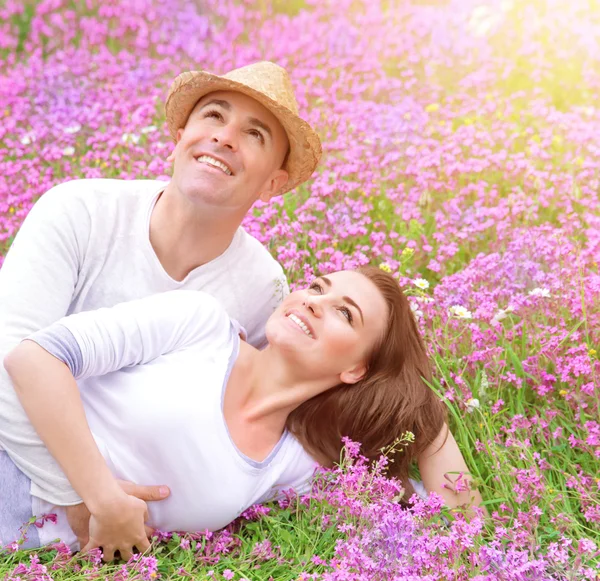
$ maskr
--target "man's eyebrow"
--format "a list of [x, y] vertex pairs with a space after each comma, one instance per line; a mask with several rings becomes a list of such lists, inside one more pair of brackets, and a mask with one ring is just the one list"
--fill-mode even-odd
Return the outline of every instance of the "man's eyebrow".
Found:
[[201, 109], [203, 109], [207, 107], [212, 105], [216, 105], [221, 107], [226, 110], [229, 111], [231, 110], [231, 105], [228, 101], [217, 99], [213, 99], [202, 105]]
[[270, 128], [270, 127], [260, 120], [256, 118], [253, 117], [249, 119], [250, 124], [258, 127], [266, 132], [271, 139], [272, 139], [272, 132]]
[[[356, 308], [360, 314], [363, 325], [364, 325], [364, 318], [363, 313], [361, 309], [357, 303], [349, 297], [344, 295], [343, 300], [345, 301]], [[321, 276], [320, 278], [325, 282], [328, 287], [332, 287], [332, 283], [330, 279], [325, 276]]]
[[[258, 118], [252, 117], [248, 119], [250, 124], [255, 126], [263, 130], [272, 140], [272, 131], [270, 127]], [[231, 111], [232, 107], [228, 101], [219, 99], [213, 99], [202, 105], [201, 110], [209, 106], [213, 105], [219, 106], [228, 111]]]

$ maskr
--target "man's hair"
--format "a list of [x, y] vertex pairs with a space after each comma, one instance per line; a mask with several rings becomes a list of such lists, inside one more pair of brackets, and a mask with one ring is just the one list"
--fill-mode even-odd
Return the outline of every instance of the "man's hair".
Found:
[[406, 503], [414, 491], [408, 479], [411, 464], [439, 436], [447, 417], [445, 406], [425, 382], [431, 382], [430, 363], [414, 317], [408, 301], [394, 278], [377, 267], [365, 267], [357, 270], [376, 285], [386, 301], [388, 309], [388, 324], [383, 336], [370, 355], [367, 372], [360, 381], [352, 385], [343, 383], [312, 398], [295, 409], [288, 417], [287, 427], [309, 453], [322, 465], [329, 467], [339, 460], [344, 436], [361, 443], [361, 454], [373, 462], [380, 457], [382, 448], [390, 446], [408, 430], [414, 434], [416, 440], [394, 456], [393, 463], [388, 464], [388, 475], [400, 478], [406, 492], [402, 501]]

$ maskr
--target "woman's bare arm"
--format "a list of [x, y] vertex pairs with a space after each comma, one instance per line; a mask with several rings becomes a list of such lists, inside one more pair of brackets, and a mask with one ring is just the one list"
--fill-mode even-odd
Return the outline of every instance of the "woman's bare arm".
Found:
[[[482, 502], [481, 494], [476, 490], [452, 490], [452, 483], [458, 479], [459, 473], [463, 472], [462, 482], [470, 483], [473, 479], [468, 475], [469, 470], [454, 438], [447, 425], [445, 424], [435, 440], [422, 454], [418, 460], [418, 465], [423, 483], [428, 492], [435, 492], [441, 495], [448, 507], [453, 508], [465, 505], [480, 506]], [[462, 488], [460, 483], [453, 488]], [[445, 476], [446, 474], [451, 481], [450, 483]]]
[[90, 539], [86, 549], [102, 545], [105, 560], [112, 560], [115, 551], [119, 550], [123, 559], [130, 558], [134, 545], [143, 552], [149, 545], [145, 532], [144, 522], [147, 518], [146, 502], [125, 494], [111, 473], [98, 448], [89, 428], [76, 381], [66, 365], [32, 341], [23, 341], [4, 358], [4, 366], [11, 378], [18, 396], [31, 422], [50, 452], [60, 465], [74, 489], [80, 496], [91, 512], [90, 527]]

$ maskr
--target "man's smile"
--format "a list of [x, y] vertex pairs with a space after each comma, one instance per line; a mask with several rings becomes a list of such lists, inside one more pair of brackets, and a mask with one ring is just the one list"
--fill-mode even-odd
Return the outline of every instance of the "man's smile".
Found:
[[215, 157], [210, 155], [203, 154], [195, 157], [196, 161], [219, 169], [228, 176], [232, 176], [233, 172], [231, 168], [223, 161]]

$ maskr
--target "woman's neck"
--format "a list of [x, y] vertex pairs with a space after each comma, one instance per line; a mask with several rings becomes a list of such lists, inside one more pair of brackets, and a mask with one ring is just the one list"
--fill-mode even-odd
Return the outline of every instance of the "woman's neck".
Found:
[[335, 379], [313, 379], [300, 375], [295, 368], [268, 346], [263, 352], [256, 349], [242, 341], [238, 358], [232, 370], [227, 387], [230, 392], [230, 410], [240, 414], [247, 422], [267, 426], [282, 433], [289, 415], [293, 410], [309, 399], [322, 392], [335, 383]]

